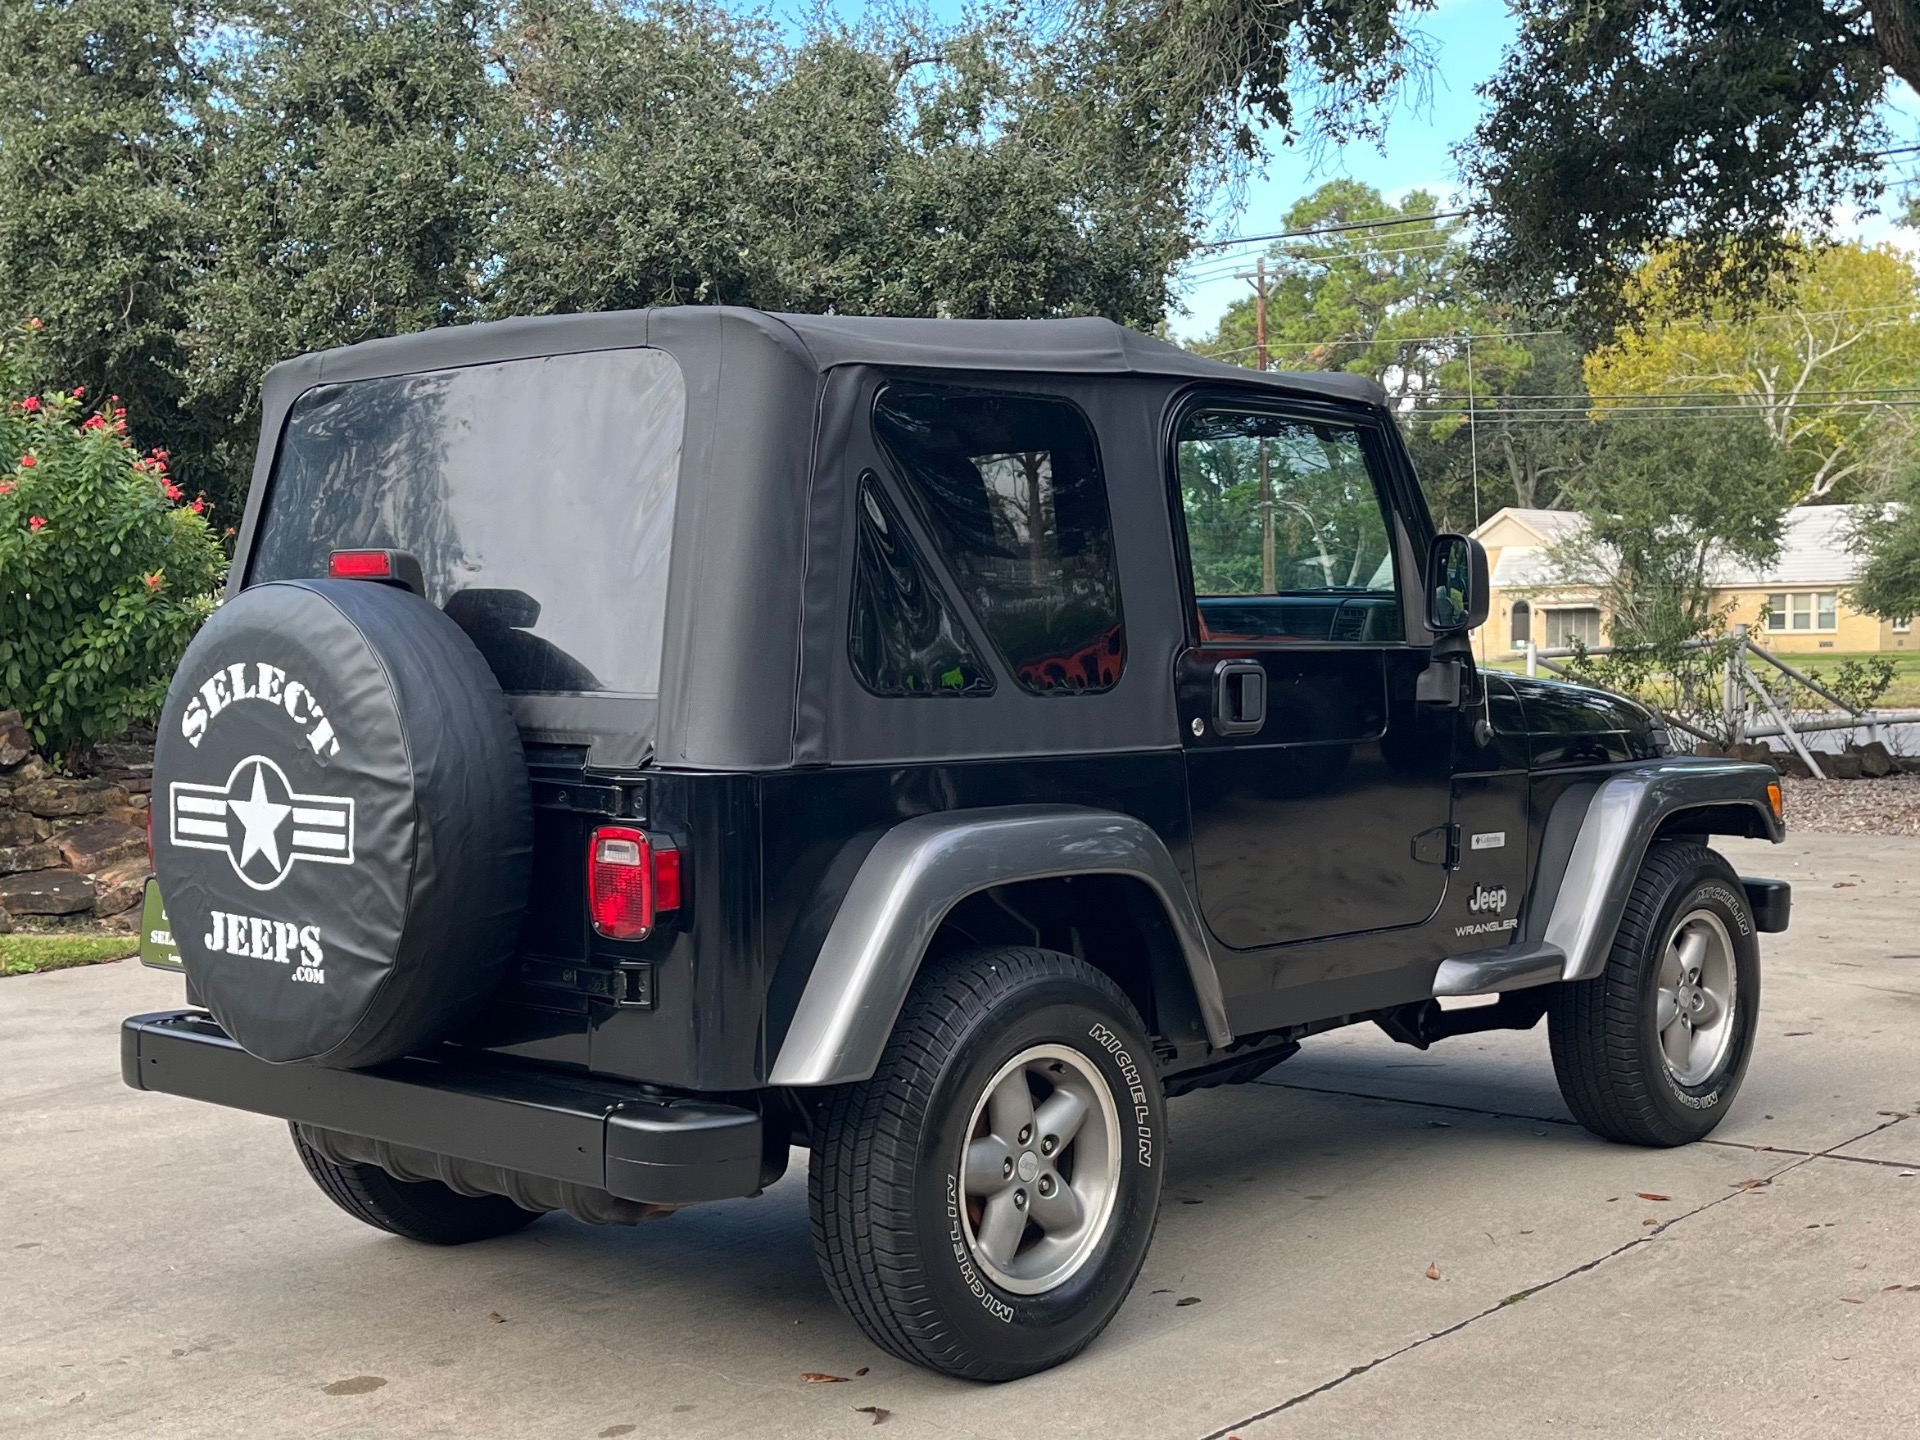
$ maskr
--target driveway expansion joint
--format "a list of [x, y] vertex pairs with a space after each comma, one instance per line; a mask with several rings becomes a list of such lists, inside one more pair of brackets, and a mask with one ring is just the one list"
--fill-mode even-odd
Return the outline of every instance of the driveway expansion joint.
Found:
[[[1442, 1329], [1398, 1347], [1263, 1410], [1208, 1433], [1199, 1440], [1236, 1440], [1235, 1432], [1298, 1407], [1404, 1355], [1455, 1334], [1500, 1311], [1597, 1268], [1612, 1259], [1646, 1245], [1679, 1224], [1747, 1193], [1754, 1187], [1743, 1186], [1682, 1212], [1657, 1227], [1562, 1273], [1516, 1292]], [[1900, 1122], [1897, 1116], [1824, 1150], [1805, 1153], [1765, 1177], [1769, 1186], [1786, 1174], [1820, 1159], [1848, 1159], [1832, 1154], [1834, 1150], [1861, 1142]], [[1430, 1102], [1408, 1101], [1403, 1103], [1453, 1109], [1468, 1107], [1434, 1105]], [[1520, 1120], [1531, 1117], [1501, 1116]]]

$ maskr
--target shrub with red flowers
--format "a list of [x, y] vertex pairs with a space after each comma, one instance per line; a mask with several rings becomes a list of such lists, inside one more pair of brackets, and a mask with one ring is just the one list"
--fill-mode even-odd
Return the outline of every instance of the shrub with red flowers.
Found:
[[169, 474], [166, 454], [136, 450], [117, 400], [89, 412], [80, 390], [26, 393], [28, 378], [39, 373], [39, 326], [31, 322], [0, 340], [0, 710], [19, 709], [43, 752], [77, 762], [95, 742], [116, 736], [132, 721], [158, 712], [174, 668], [193, 633], [210, 612], [226, 561], [199, 501], [190, 502]]

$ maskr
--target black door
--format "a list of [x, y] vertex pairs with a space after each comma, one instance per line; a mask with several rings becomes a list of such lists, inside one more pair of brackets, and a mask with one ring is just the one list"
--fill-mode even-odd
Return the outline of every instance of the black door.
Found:
[[1418, 593], [1387, 500], [1384, 437], [1351, 419], [1264, 408], [1259, 400], [1230, 400], [1190, 407], [1177, 424], [1174, 454], [1185, 532], [1195, 640], [1177, 662], [1176, 685], [1187, 750], [1197, 888], [1206, 924], [1225, 946], [1244, 949], [1421, 924], [1435, 912], [1447, 885], [1451, 715], [1423, 713], [1414, 706], [1414, 685], [1429, 656], [1407, 642], [1403, 593]]

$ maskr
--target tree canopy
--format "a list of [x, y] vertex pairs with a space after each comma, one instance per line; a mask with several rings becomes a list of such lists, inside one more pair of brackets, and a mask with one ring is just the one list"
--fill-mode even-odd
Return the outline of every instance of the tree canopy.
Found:
[[[1457, 153], [1475, 216], [1476, 258], [1498, 293], [1509, 300], [1561, 306], [1594, 338], [1630, 316], [1628, 278], [1651, 249], [1673, 246], [1683, 293], [1755, 296], [1795, 252], [1795, 234], [1825, 237], [1843, 206], [1874, 204], [1883, 196], [1890, 139], [1881, 112], [1896, 78], [1920, 89], [1920, 5], [1902, 0], [1512, 0], [1519, 31], [1483, 92], [1489, 112]], [[1135, 75], [1144, 106], [1165, 123], [1191, 126], [1234, 155], [1257, 156], [1265, 130], [1285, 141], [1377, 137], [1395, 108], [1419, 97], [1429, 64], [1418, 20], [1433, 0], [1082, 0], [1075, 13], [1094, 42]]]
[[1795, 252], [1795, 232], [1824, 233], [1841, 205], [1874, 202], [1882, 192], [1881, 152], [1890, 144], [1879, 109], [1895, 76], [1920, 88], [1920, 11], [1908, 0], [1518, 0], [1519, 37], [1484, 92], [1490, 110], [1459, 158], [1487, 220], [1483, 257], [1492, 273], [1517, 292], [1567, 297], [1591, 324], [1631, 317], [1635, 293], [1624, 283], [1650, 249], [1676, 244], [1674, 280], [1692, 297], [1712, 292], [1753, 297]]
[[[1466, 527], [1505, 504], [1553, 507], [1583, 454], [1585, 419], [1579, 348], [1570, 338], [1532, 323], [1481, 287], [1462, 227], [1433, 217], [1435, 196], [1414, 190], [1395, 205], [1370, 186], [1343, 179], [1328, 183], [1290, 208], [1284, 220], [1289, 231], [1362, 224], [1366, 226], [1277, 242], [1263, 256], [1268, 276], [1267, 330], [1271, 369], [1347, 370], [1380, 380], [1400, 412], [1430, 501], [1445, 523]], [[1213, 335], [1195, 345], [1202, 353], [1248, 366], [1256, 364], [1257, 304], [1252, 292], [1229, 307]]]
[[1153, 329], [1171, 303], [1173, 270], [1193, 242], [1207, 197], [1205, 148], [1191, 130], [1155, 122], [1111, 66], [1068, 38], [1041, 39], [1010, 10], [986, 9], [949, 28], [889, 19], [844, 26], [822, 18], [799, 33], [707, 0], [206, 0], [194, 11], [137, 0], [23, 0], [5, 8], [0, 37], [16, 76], [0, 93], [0, 312], [46, 318], [61, 372], [47, 379], [118, 390], [145, 435], [174, 453], [181, 483], [213, 497], [217, 524], [237, 521], [255, 436], [258, 380], [271, 363], [304, 350], [493, 316], [677, 303], [739, 303], [791, 310], [970, 316], [1097, 314]]
[[1599, 415], [1649, 409], [1677, 418], [1731, 406], [1759, 423], [1778, 449], [1791, 453], [1797, 478], [1795, 499], [1855, 498], [1867, 493], [1913, 438], [1908, 409], [1920, 392], [1920, 278], [1907, 258], [1890, 249], [1851, 246], [1803, 247], [1790, 271], [1767, 285], [1757, 305], [1700, 307], [1679, 294], [1681, 262], [1669, 250], [1656, 253], [1629, 281], [1629, 299], [1641, 322], [1587, 356], [1584, 373]]

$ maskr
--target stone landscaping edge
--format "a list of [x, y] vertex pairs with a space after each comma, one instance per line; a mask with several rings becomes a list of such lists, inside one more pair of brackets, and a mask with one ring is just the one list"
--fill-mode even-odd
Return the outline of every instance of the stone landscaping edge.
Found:
[[97, 772], [85, 778], [62, 776], [33, 750], [20, 712], [0, 710], [0, 934], [20, 928], [51, 933], [130, 932], [135, 929], [148, 866], [147, 832], [151, 789], [151, 743], [139, 734], [97, 747]]

